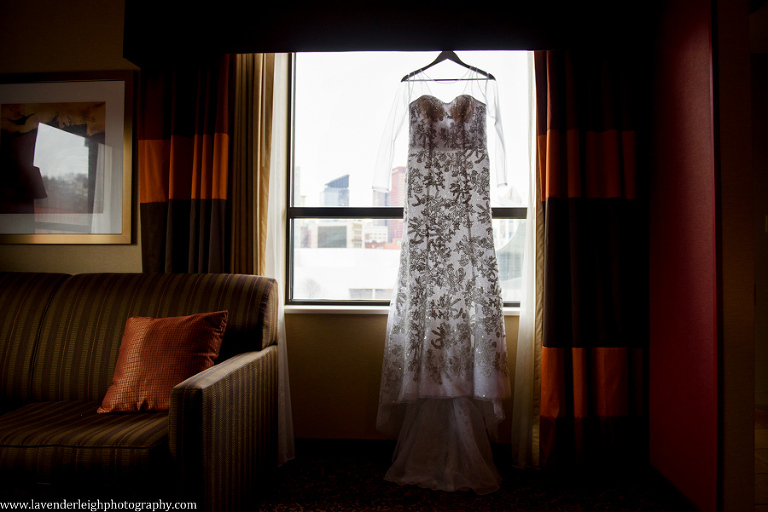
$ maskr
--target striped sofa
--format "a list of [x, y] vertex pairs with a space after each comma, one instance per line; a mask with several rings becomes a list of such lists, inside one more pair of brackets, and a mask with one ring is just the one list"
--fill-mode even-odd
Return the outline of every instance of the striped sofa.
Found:
[[[259, 485], [276, 472], [277, 398], [277, 285], [273, 279], [256, 276], [220, 274], [100, 274], [0, 273], [0, 497], [56, 496], [59, 491], [74, 499], [92, 495], [142, 499], [154, 496], [198, 503], [198, 510], [249, 510], [257, 502]], [[217, 364], [177, 385], [172, 391], [170, 411], [111, 414], [95, 413], [111, 383], [125, 322], [131, 316], [170, 317], [227, 309], [229, 314]]]

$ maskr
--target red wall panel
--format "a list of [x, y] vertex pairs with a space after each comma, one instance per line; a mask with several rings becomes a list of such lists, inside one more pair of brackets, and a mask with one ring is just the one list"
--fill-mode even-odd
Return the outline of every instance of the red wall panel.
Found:
[[718, 401], [717, 362], [718, 330], [717, 319], [716, 180], [713, 132], [711, 5], [706, 0], [676, 0], [665, 2], [655, 55], [653, 145], [650, 187], [650, 340], [649, 360], [650, 454], [652, 464], [702, 511], [715, 511], [717, 502], [718, 466]]

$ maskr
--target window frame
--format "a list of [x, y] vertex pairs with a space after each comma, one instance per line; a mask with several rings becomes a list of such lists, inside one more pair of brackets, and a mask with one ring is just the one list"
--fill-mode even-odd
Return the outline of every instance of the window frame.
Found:
[[[288, 119], [287, 128], [288, 153], [286, 175], [286, 244], [285, 250], [286, 268], [285, 303], [288, 306], [339, 306], [358, 307], [362, 306], [379, 307], [389, 307], [391, 300], [341, 299], [297, 299], [293, 297], [294, 272], [293, 263], [294, 259], [295, 237], [294, 221], [304, 219], [363, 219], [403, 220], [404, 207], [376, 206], [366, 207], [344, 206], [321, 206], [317, 207], [293, 206], [293, 177], [295, 152], [295, 134], [296, 52], [289, 54], [288, 79], [289, 98], [287, 112]], [[491, 207], [492, 219], [527, 219], [528, 206], [518, 207]], [[521, 303], [517, 301], [504, 301], [503, 308], [519, 308]]]

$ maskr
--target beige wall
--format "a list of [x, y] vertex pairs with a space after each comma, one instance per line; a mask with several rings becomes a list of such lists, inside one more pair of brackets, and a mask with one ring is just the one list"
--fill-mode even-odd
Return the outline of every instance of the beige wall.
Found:
[[[122, 58], [124, 3], [120, 0], [81, 0], [73, 1], [45, 0], [32, 0], [22, 2], [0, 1], [0, 74], [116, 70], [136, 70], [136, 66]], [[44, 271], [73, 273], [113, 271], [118, 272], [141, 272], [141, 262], [138, 229], [136, 181], [134, 176], [134, 215], [133, 243], [129, 245], [68, 245], [64, 246], [16, 245], [0, 245], [0, 271]]]
[[[303, 438], [382, 439], [375, 427], [387, 315], [383, 314], [373, 315], [347, 314], [289, 314], [286, 318], [295, 437]], [[510, 373], [514, 370], [518, 325], [518, 316], [507, 316], [505, 321]], [[509, 439], [509, 425], [512, 412], [510, 400], [505, 405], [506, 418], [499, 428], [499, 440], [506, 443]]]
[[[386, 315], [289, 314], [286, 320], [294, 418], [297, 438], [378, 438], [375, 423]], [[133, 64], [122, 58], [124, 2], [120, 0], [28, 0], [16, 2], [2, 0], [0, 7], [0, 73], [26, 73], [124, 69], [137, 69]], [[0, 245], [0, 271], [42, 271], [72, 273], [97, 272], [141, 272], [141, 257], [138, 232], [138, 205], [136, 181], [134, 176], [134, 235], [132, 245], [80, 246]], [[513, 349], [516, 343], [517, 317], [507, 317], [508, 343]], [[510, 367], [514, 368], [514, 359], [510, 358]], [[502, 424], [500, 436], [506, 435]]]

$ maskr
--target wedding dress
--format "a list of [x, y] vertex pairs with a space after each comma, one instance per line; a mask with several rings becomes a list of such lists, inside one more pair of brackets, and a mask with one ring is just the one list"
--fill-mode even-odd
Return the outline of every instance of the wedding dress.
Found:
[[410, 81], [402, 82], [386, 128], [374, 178], [374, 189], [387, 192], [398, 138], [408, 118], [406, 192], [404, 208], [404, 234], [397, 282], [394, 289], [388, 319], [377, 422], [380, 431], [399, 438], [392, 465], [385, 478], [392, 481], [448, 491], [472, 489], [481, 494], [496, 490], [501, 479], [493, 463], [489, 438], [504, 416], [501, 400], [510, 396], [500, 282], [492, 232], [490, 197], [491, 166], [485, 126], [494, 126], [495, 144], [494, 168], [497, 185], [505, 184], [504, 151], [495, 80], [480, 79], [472, 69], [459, 80], [435, 81], [423, 72]]

